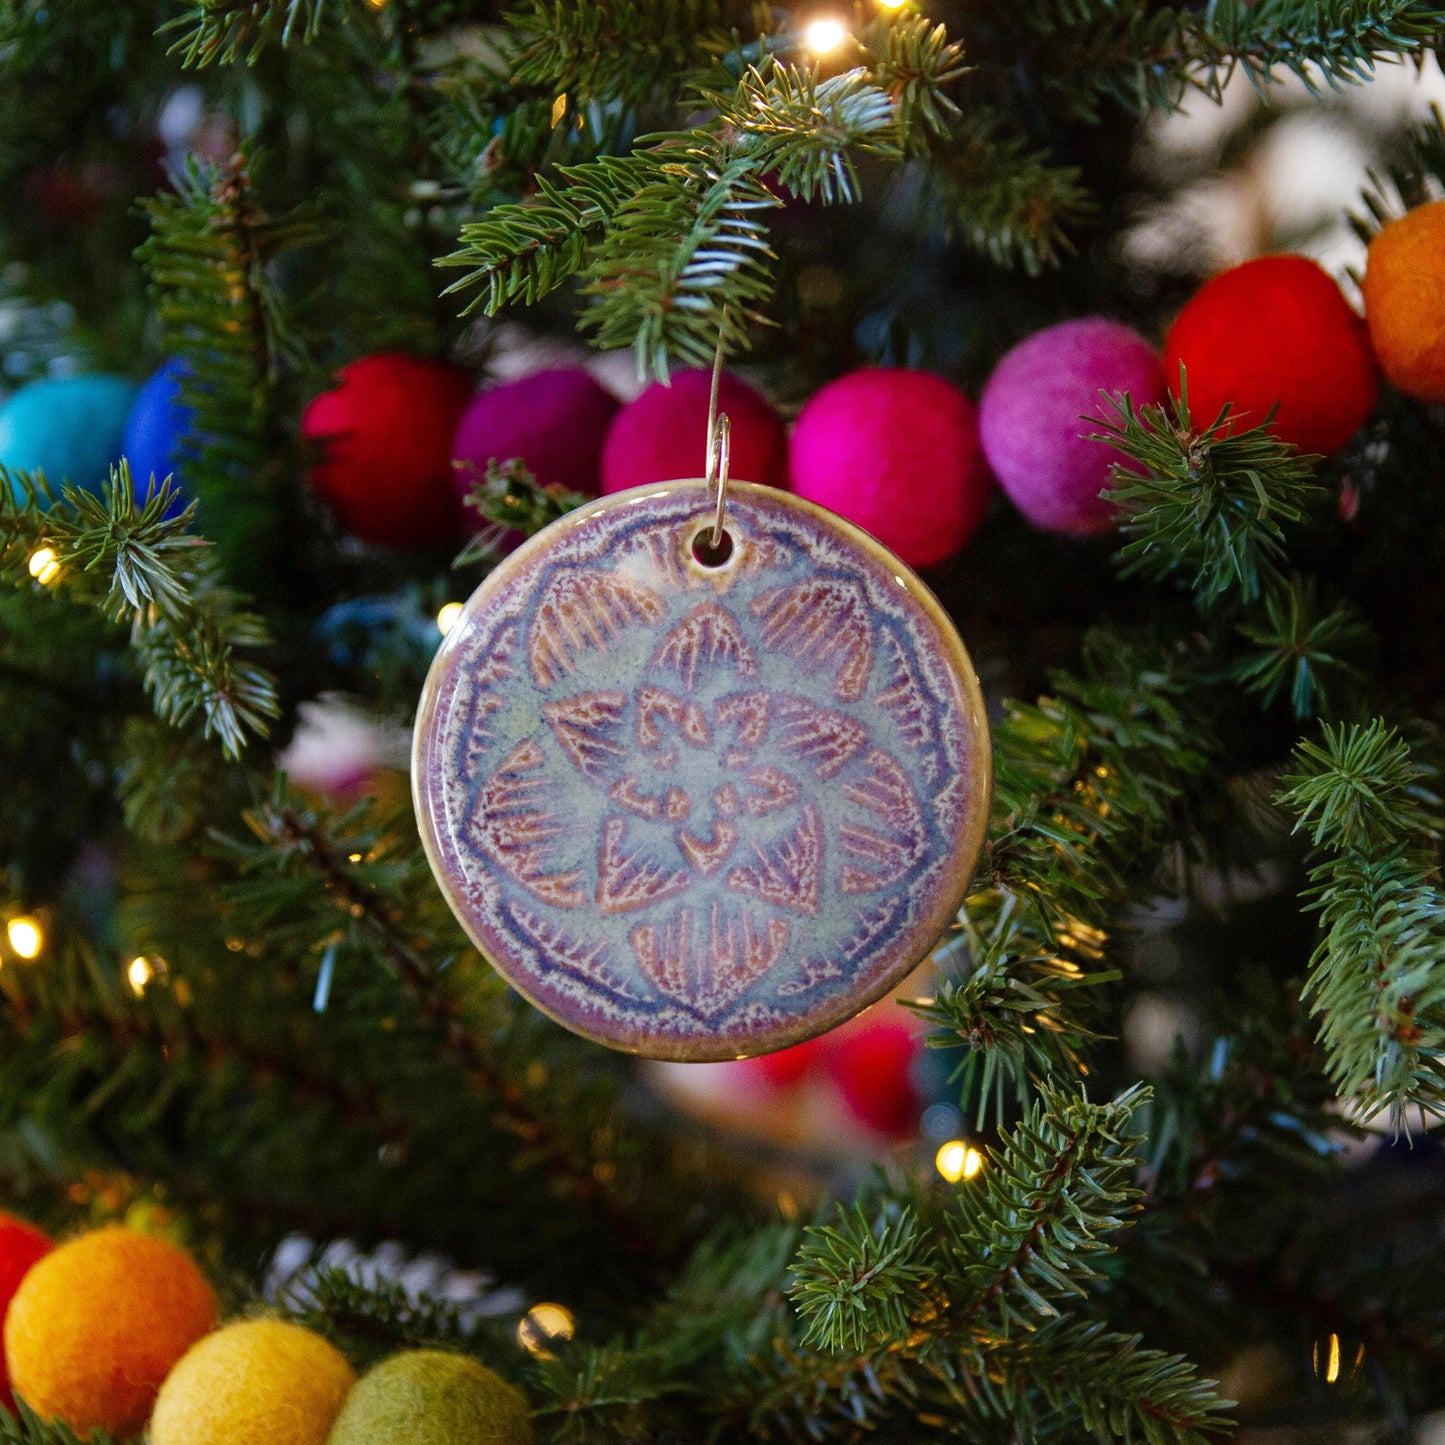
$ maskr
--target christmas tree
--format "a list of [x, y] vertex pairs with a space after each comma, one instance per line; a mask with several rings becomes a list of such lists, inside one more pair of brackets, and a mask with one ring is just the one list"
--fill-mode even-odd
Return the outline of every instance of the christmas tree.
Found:
[[[13, 1442], [180, 1441], [1200, 1441], [1270, 1427], [1319, 1438], [1406, 1439], [1445, 1401], [1445, 1183], [1431, 1129], [1445, 1104], [1445, 917], [1440, 876], [1445, 510], [1445, 125], [1427, 109], [1373, 116], [1365, 158], [1304, 228], [1257, 221], [1253, 246], [1209, 252], [1229, 167], [1290, 116], [1341, 118], [1377, 72], [1432, 74], [1445, 11], [1428, 0], [993, 0], [771, 5], [714, 0], [6, 0], [0, 10], [0, 334], [8, 399], [0, 410], [0, 1209], [71, 1243], [52, 1253], [13, 1220], [0, 1231]], [[913, 977], [846, 1031], [751, 1064], [646, 1064], [558, 1024], [507, 985], [438, 886], [407, 784], [407, 736], [444, 634], [483, 578], [522, 575], [518, 543], [606, 493], [718, 469], [708, 401], [730, 417], [732, 478], [790, 488], [860, 524], [920, 569], [968, 647], [988, 708], [987, 766], [964, 777], [955, 726], [898, 705], [894, 750], [945, 748], [927, 786], [988, 811], [983, 848], [935, 880], [960, 906]], [[698, 803], [605, 776], [618, 812], [594, 894], [506, 841], [493, 887], [575, 900], [577, 936], [536, 946], [582, 976], [617, 936], [675, 993], [685, 950], [625, 921], [637, 888], [668, 891], [615, 841]], [[706, 879], [748, 818], [882, 805], [825, 759], [806, 786], [759, 769], [714, 791], [713, 833], [667, 833]], [[805, 600], [790, 668], [830, 667], [838, 710], [789, 723], [850, 759], [848, 667], [916, 688], [916, 659], [854, 645], [876, 622]], [[824, 935], [797, 846], [724, 876], [758, 897], [791, 890], [792, 932], [738, 935], [764, 972]], [[784, 1142], [739, 1132], [738, 1097], [772, 1117], [822, 1048], [851, 1107], [842, 1145], [808, 1112]], [[865, 894], [923, 834], [904, 804], [896, 833], [846, 831], [840, 894]], [[754, 978], [718, 982], [683, 1057], [743, 1055], [721, 1023]], [[657, 716], [696, 740], [749, 722], [684, 700], [696, 680], [656, 695]], [[578, 771], [593, 769], [608, 720], [543, 712]], [[1230, 113], [1237, 129], [1171, 151], [1171, 117]], [[649, 604], [589, 596], [596, 629]], [[674, 666], [750, 645], [719, 630]], [[821, 944], [815, 980], [847, 982], [847, 965]], [[740, 485], [733, 511], [786, 505]], [[714, 1080], [703, 1115], [682, 1080]]]

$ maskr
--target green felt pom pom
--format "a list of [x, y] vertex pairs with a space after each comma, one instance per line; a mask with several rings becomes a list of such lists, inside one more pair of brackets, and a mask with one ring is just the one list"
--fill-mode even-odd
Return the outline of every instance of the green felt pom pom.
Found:
[[422, 1350], [396, 1355], [372, 1369], [354, 1389], [333, 1428], [327, 1445], [461, 1445], [532, 1445], [528, 1405], [519, 1391], [474, 1360], [440, 1351]]

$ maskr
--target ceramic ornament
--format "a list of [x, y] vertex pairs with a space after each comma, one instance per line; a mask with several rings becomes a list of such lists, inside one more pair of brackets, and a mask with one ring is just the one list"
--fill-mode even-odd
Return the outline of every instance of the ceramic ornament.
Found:
[[987, 722], [973, 666], [951, 623], [927, 589], [899, 560], [853, 524], [791, 494], [738, 482], [728, 487], [723, 545], [710, 553], [714, 494], [703, 480], [639, 488], [574, 511], [515, 551], [482, 584], [442, 643], [423, 692], [415, 733], [413, 783], [422, 836], [444, 893], [476, 944], [519, 992], [568, 1028], [620, 1050], [680, 1061], [750, 1056], [794, 1044], [840, 1023], [899, 983], [944, 934], [964, 898], [984, 833], [991, 782]]

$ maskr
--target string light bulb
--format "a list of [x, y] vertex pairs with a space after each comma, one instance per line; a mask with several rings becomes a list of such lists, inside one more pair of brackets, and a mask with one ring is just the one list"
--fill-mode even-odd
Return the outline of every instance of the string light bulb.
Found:
[[37, 920], [28, 916], [18, 916], [8, 921], [7, 928], [7, 936], [11, 948], [18, 957], [25, 960], [32, 960], [39, 956], [44, 946], [44, 931]]
[[882, 7], [889, 10], [895, 10], [900, 9], [910, 1], [908, 0], [878, 0]]
[[42, 585], [48, 585], [56, 579], [61, 569], [55, 549], [44, 545], [31, 554], [28, 560], [28, 569], [31, 576]]
[[804, 41], [808, 49], [818, 56], [827, 55], [841, 46], [848, 37], [848, 32], [845, 26], [835, 18], [823, 17], [811, 22], [804, 31]]
[[537, 1358], [550, 1359], [554, 1357], [548, 1346], [553, 1340], [569, 1340], [575, 1332], [575, 1319], [571, 1312], [559, 1304], [544, 1302], [532, 1306], [517, 1324], [517, 1339], [527, 1352]]
[[133, 993], [138, 998], [143, 996], [147, 986], [155, 976], [156, 970], [150, 959], [144, 956], [137, 956], [131, 960], [127, 970], [127, 979]]
[[935, 1155], [935, 1166], [942, 1177], [950, 1184], [974, 1178], [983, 1167], [984, 1159], [982, 1154], [963, 1140], [953, 1139], [942, 1144]]
[[436, 617], [436, 626], [443, 637], [449, 632], [459, 619], [463, 610], [463, 603], [451, 601], [442, 606]]

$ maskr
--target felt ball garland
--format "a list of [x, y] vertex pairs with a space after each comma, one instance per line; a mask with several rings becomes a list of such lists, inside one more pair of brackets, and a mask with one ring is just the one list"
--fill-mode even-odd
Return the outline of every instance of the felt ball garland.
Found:
[[980, 455], [975, 407], [953, 383], [929, 373], [895, 368], [871, 368], [852, 372], [826, 385], [809, 400], [799, 416], [789, 446], [791, 486], [798, 495], [834, 511], [868, 531], [912, 567], [930, 567], [962, 548], [983, 519], [991, 487]]
[[56, 490], [66, 480], [87, 491], [98, 492], [122, 454], [124, 431], [137, 390], [133, 382], [110, 375], [90, 375], [66, 378], [37, 380], [19, 388], [0, 407], [0, 463], [12, 471], [42, 471]]
[[396, 1355], [376, 1366], [360, 1381], [344, 1406], [332, 1432], [328, 1445], [462, 1445], [529, 1445], [533, 1438], [526, 1400], [515, 1388], [474, 1360], [436, 1350], [418, 1350]]
[[1185, 367], [1189, 408], [1195, 425], [1209, 427], [1227, 403], [1231, 409], [1229, 426], [1242, 430], [1259, 425], [1277, 405], [1271, 430], [1306, 453], [1331, 454], [1346, 443], [1372, 411], [1378, 392], [1378, 374], [1363, 321], [1352, 311], [1335, 281], [1317, 263], [1296, 254], [1258, 257], [1210, 279], [1182, 309], [1167, 337], [1164, 366], [1169, 388], [1178, 395], [1181, 363]]
[[[705, 468], [711, 373], [703, 369], [674, 373], [669, 386], [655, 382], [619, 412], [607, 436], [601, 460], [602, 490], [607, 494], [657, 482], [702, 476]], [[728, 415], [731, 429], [729, 472], [731, 479], [770, 485], [783, 485], [786, 475], [786, 439], [781, 421], [761, 393], [737, 377], [724, 372], [720, 383], [718, 409]]]
[[982, 449], [996, 479], [1014, 504], [1035, 526], [1062, 533], [1085, 534], [1110, 530], [1114, 524], [1114, 510], [1101, 494], [1109, 484], [1112, 465], [1125, 459], [1114, 447], [1090, 438], [1099, 428], [1086, 419], [1102, 415], [1102, 394], [1127, 393], [1135, 408], [1158, 403], [1164, 396], [1164, 372], [1157, 353], [1140, 334], [1115, 321], [1096, 317], [1064, 322], [1028, 336], [1003, 357], [982, 392], [979, 405], [979, 427]]
[[1445, 200], [1418, 207], [1384, 227], [1370, 244], [1362, 287], [1367, 322], [1374, 349], [1384, 374], [1402, 392], [1421, 401], [1445, 403]]
[[[172, 1370], [160, 1389], [149, 1431], [150, 1445], [323, 1445], [356, 1379], [350, 1365], [328, 1341], [305, 1328], [278, 1320], [259, 1319], [230, 1324], [196, 1343]], [[375, 1445], [392, 1437], [375, 1436]]]
[[333, 509], [342, 527], [357, 537], [383, 547], [406, 548], [444, 544], [461, 529], [461, 511], [451, 476], [450, 456], [458, 422], [472, 395], [469, 374], [446, 362], [384, 352], [358, 361], [340, 371], [338, 387], [317, 397], [304, 412], [302, 434], [318, 444], [323, 455], [311, 470], [311, 488]]
[[189, 1348], [216, 1326], [216, 1301], [210, 1286], [189, 1254], [163, 1239], [114, 1226], [82, 1235], [41, 1258], [22, 1279], [5, 1319], [3, 1346], [14, 1392], [43, 1418], [59, 1420], [81, 1435], [98, 1428], [120, 1435], [134, 1434], [145, 1424], [163, 1379]]
[[594, 496], [599, 491], [602, 447], [619, 406], [616, 400], [585, 369], [573, 367], [545, 370], [481, 391], [469, 405], [458, 426], [452, 450], [454, 485], [463, 499], [485, 471], [488, 461], [520, 458], [542, 486], [556, 486]]
[[[182, 448], [194, 416], [182, 398], [181, 385], [188, 368], [183, 360], [173, 359], [164, 363], [140, 388], [127, 419], [123, 439], [123, 452], [129, 464], [136, 499], [144, 499], [153, 478], [157, 487], [170, 475], [177, 489], [183, 487]], [[178, 496], [171, 506], [172, 513], [178, 513], [184, 506], [184, 498]]]
[[[33, 1226], [7, 1213], [0, 1212], [0, 1321], [4, 1318], [21, 1281], [35, 1263], [53, 1248], [49, 1237]], [[13, 1409], [14, 1400], [4, 1359], [0, 1357], [0, 1406]]]

